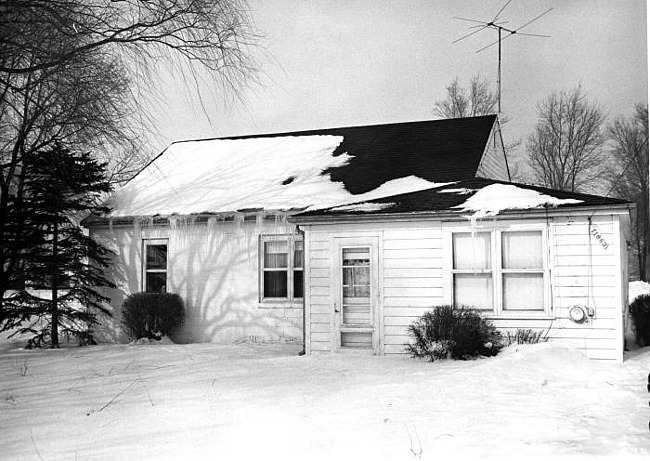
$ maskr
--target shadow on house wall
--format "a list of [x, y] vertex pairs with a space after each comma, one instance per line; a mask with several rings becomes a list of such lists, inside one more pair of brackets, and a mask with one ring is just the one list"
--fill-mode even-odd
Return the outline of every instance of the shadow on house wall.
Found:
[[120, 308], [128, 295], [142, 290], [142, 239], [168, 239], [168, 291], [179, 294], [186, 304], [186, 318], [183, 327], [173, 339], [177, 342], [231, 342], [244, 339], [299, 341], [302, 336], [302, 303], [284, 304], [273, 307], [261, 307], [259, 301], [259, 234], [264, 233], [290, 233], [294, 229], [283, 226], [260, 227], [254, 223], [216, 222], [212, 223], [143, 227], [135, 226], [102, 230], [97, 236], [117, 253], [106, 274], [118, 287], [103, 292], [111, 298], [112, 317], [103, 319], [100, 340], [115, 342], [128, 341], [121, 325]]

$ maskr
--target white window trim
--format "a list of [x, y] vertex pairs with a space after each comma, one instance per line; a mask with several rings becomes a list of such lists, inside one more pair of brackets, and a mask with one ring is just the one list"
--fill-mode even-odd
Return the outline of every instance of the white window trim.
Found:
[[[305, 263], [304, 262], [305, 249], [303, 244], [303, 256], [302, 267], [298, 268], [294, 268], [295, 241], [303, 241], [302, 234], [262, 234], [259, 240], [259, 267], [258, 274], [259, 302], [265, 304], [302, 302], [303, 297], [294, 297], [294, 279], [293, 274], [296, 269], [302, 271], [304, 280]], [[287, 279], [287, 297], [264, 297], [264, 272], [266, 272], [264, 265], [264, 243], [270, 241], [288, 241], [288, 246]], [[304, 294], [304, 281], [303, 283], [303, 296]]]
[[[476, 233], [489, 233], [491, 245], [491, 269], [482, 271], [458, 270], [453, 269], [453, 234], [472, 232], [466, 227], [455, 227], [448, 228], [445, 237], [448, 247], [445, 257], [445, 264], [446, 286], [448, 294], [447, 298], [450, 305], [454, 304], [454, 284], [453, 279], [455, 273], [488, 273], [492, 274], [493, 292], [493, 310], [480, 310], [486, 317], [492, 319], [552, 319], [550, 296], [550, 287], [551, 283], [548, 244], [548, 227], [540, 224], [513, 224], [494, 228], [484, 227], [475, 230]], [[539, 273], [543, 273], [543, 297], [544, 301], [543, 310], [530, 310], [508, 311], [503, 309], [503, 273]], [[541, 232], [542, 238], [542, 269], [502, 269], [502, 234], [513, 232], [534, 232]]]
[[[144, 293], [147, 291], [146, 281], [147, 277], [147, 273], [166, 273], [166, 281], [165, 285], [167, 293], [169, 288], [169, 239], [166, 238], [162, 239], [158, 238], [156, 239], [142, 239], [142, 276], [141, 289]], [[166, 265], [165, 269], [147, 269], [147, 247], [151, 245], [165, 245], [167, 248], [167, 252]]]

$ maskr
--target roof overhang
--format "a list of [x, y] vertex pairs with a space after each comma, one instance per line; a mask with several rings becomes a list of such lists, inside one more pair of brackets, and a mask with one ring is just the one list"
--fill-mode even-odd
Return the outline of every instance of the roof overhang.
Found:
[[[300, 225], [340, 224], [364, 222], [401, 222], [430, 220], [455, 221], [469, 221], [472, 217], [472, 213], [447, 211], [412, 212], [404, 213], [366, 213], [338, 215], [331, 215], [289, 216], [287, 221]], [[487, 216], [479, 218], [480, 221], [514, 219], [531, 219], [562, 216], [579, 216], [626, 215], [636, 206], [632, 203], [601, 206], [583, 206], [538, 208], [521, 210], [505, 210], [493, 216]]]

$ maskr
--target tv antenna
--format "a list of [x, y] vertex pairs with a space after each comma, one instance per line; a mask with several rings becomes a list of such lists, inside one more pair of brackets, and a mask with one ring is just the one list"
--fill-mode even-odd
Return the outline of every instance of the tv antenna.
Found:
[[[498, 43], [498, 73], [497, 84], [498, 106], [498, 112], [501, 113], [501, 63], [502, 59], [501, 42], [509, 37], [516, 34], [518, 35], [538, 37], [550, 37], [549, 35], [545, 35], [519, 32], [520, 30], [528, 26], [549, 12], [554, 8], [550, 8], [531, 20], [515, 29], [510, 29], [502, 26], [509, 21], [504, 21], [498, 22], [499, 16], [513, 0], [508, 0], [490, 21], [484, 21], [458, 17], [453, 18], [477, 24], [469, 27], [472, 29], [477, 29], [452, 42], [455, 43], [465, 39], [486, 29], [498, 30], [498, 40], [495, 41], [477, 50], [476, 54]], [[504, 31], [508, 34], [502, 37]]]

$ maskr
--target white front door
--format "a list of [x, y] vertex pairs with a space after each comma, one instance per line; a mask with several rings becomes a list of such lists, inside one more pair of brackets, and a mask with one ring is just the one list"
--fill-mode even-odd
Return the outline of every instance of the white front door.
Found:
[[335, 303], [334, 304], [336, 330], [335, 334], [336, 348], [345, 349], [359, 349], [376, 350], [378, 341], [377, 322], [378, 293], [377, 246], [377, 237], [367, 237], [365, 238], [346, 238], [338, 239], [335, 248], [337, 252], [336, 263], [337, 278]]

